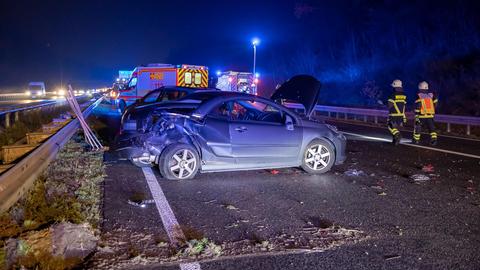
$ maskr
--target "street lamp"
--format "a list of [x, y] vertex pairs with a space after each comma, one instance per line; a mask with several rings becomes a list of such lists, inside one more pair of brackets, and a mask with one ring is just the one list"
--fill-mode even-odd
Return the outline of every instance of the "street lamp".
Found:
[[[253, 40], [252, 38], [253, 52], [254, 50], [253, 61], [253, 73], [255, 77], [256, 71], [256, 48], [259, 43], [260, 43], [260, 40], [258, 38], [254, 38]], [[257, 88], [255, 84], [255, 88], [254, 93], [255, 92], [254, 94], [257, 94], [256, 93]]]

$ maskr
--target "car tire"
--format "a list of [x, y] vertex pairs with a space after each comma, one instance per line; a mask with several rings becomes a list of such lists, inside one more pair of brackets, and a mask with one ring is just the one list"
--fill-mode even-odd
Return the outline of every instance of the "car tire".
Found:
[[321, 174], [326, 172], [331, 169], [335, 162], [335, 149], [332, 144], [325, 140], [320, 139], [316, 139], [309, 143], [305, 149], [302, 156], [302, 169], [311, 174]]
[[190, 179], [194, 178], [198, 171], [200, 166], [201, 161], [196, 149], [192, 146], [188, 144], [177, 143], [169, 146], [164, 150], [160, 156], [158, 165], [161, 174], [164, 178], [172, 180], [179, 180]]

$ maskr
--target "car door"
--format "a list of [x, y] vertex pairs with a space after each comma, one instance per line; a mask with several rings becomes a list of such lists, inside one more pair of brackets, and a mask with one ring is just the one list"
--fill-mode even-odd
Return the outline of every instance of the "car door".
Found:
[[201, 145], [202, 151], [202, 163], [203, 161], [202, 170], [205, 171], [215, 171], [228, 170], [235, 167], [235, 158], [233, 157], [231, 141], [229, 129], [229, 122], [226, 115], [218, 112], [218, 108], [216, 108], [205, 117], [204, 121], [199, 128], [199, 132], [198, 140]]
[[281, 166], [291, 165], [297, 161], [302, 138], [302, 129], [294, 123], [290, 123], [287, 125], [285, 120], [294, 121], [292, 117], [278, 107], [260, 101], [246, 100], [238, 100], [232, 106], [232, 111], [229, 126], [233, 155], [237, 160], [238, 163], [245, 163], [250, 164], [254, 167], [257, 165], [262, 166], [269, 164]]
[[202, 126], [199, 131], [200, 136], [204, 142], [211, 151], [214, 156], [222, 158], [232, 158], [232, 151], [229, 128], [229, 123], [227, 114], [224, 108], [224, 104], [222, 103], [217, 106], [211, 111], [206, 115], [204, 122]]

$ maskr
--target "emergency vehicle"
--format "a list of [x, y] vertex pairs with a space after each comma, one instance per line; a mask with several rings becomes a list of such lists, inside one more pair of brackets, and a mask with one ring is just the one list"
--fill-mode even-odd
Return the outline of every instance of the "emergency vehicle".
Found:
[[186, 65], [156, 64], [150, 64], [145, 66], [136, 67], [133, 72], [126, 88], [119, 90], [119, 94], [117, 98], [118, 105], [121, 110], [147, 94], [152, 90], [165, 86], [177, 86], [193, 88], [208, 88], [208, 67], [204, 66]]
[[218, 80], [216, 86], [219, 90], [225, 91], [242, 92], [256, 95], [257, 86], [258, 82], [258, 78], [255, 78], [254, 73], [244, 72], [231, 71], [227, 71], [218, 74]]

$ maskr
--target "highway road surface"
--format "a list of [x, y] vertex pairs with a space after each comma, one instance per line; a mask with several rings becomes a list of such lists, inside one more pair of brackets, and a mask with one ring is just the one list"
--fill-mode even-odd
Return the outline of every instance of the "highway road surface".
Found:
[[[390, 142], [387, 129], [335, 122], [348, 138], [347, 161], [324, 175], [309, 175], [296, 168], [287, 169], [201, 174], [192, 181], [169, 181], [161, 178], [157, 168], [138, 168], [119, 158], [113, 150], [105, 154], [107, 176], [104, 188], [104, 222], [102, 227], [103, 239], [109, 246], [108, 252], [97, 252], [88, 267], [136, 269], [323, 269], [480, 269], [480, 141], [440, 136], [438, 146], [412, 146], [408, 142], [412, 134], [404, 133], [404, 144], [395, 147]], [[166, 256], [158, 247], [161, 243], [171, 241], [172, 228], [179, 228], [185, 234], [208, 238], [218, 244], [224, 244], [226, 254], [213, 259], [199, 260], [193, 258], [178, 262], [158, 263], [158, 256]], [[306, 231], [317, 231], [330, 227], [343, 228], [339, 232], [352, 232], [342, 242], [327, 233], [319, 243], [304, 237]], [[298, 241], [309, 240], [299, 246], [278, 252], [269, 247], [269, 243], [280, 244], [285, 235], [294, 237]], [[141, 207], [127, 203], [136, 194], [142, 194], [151, 202]], [[244, 243], [267, 247], [252, 252]], [[107, 132], [119, 120], [103, 119], [108, 127]], [[429, 180], [415, 181], [413, 175], [427, 175]], [[143, 256], [128, 256], [134, 249]], [[113, 135], [103, 133], [108, 139]]]

